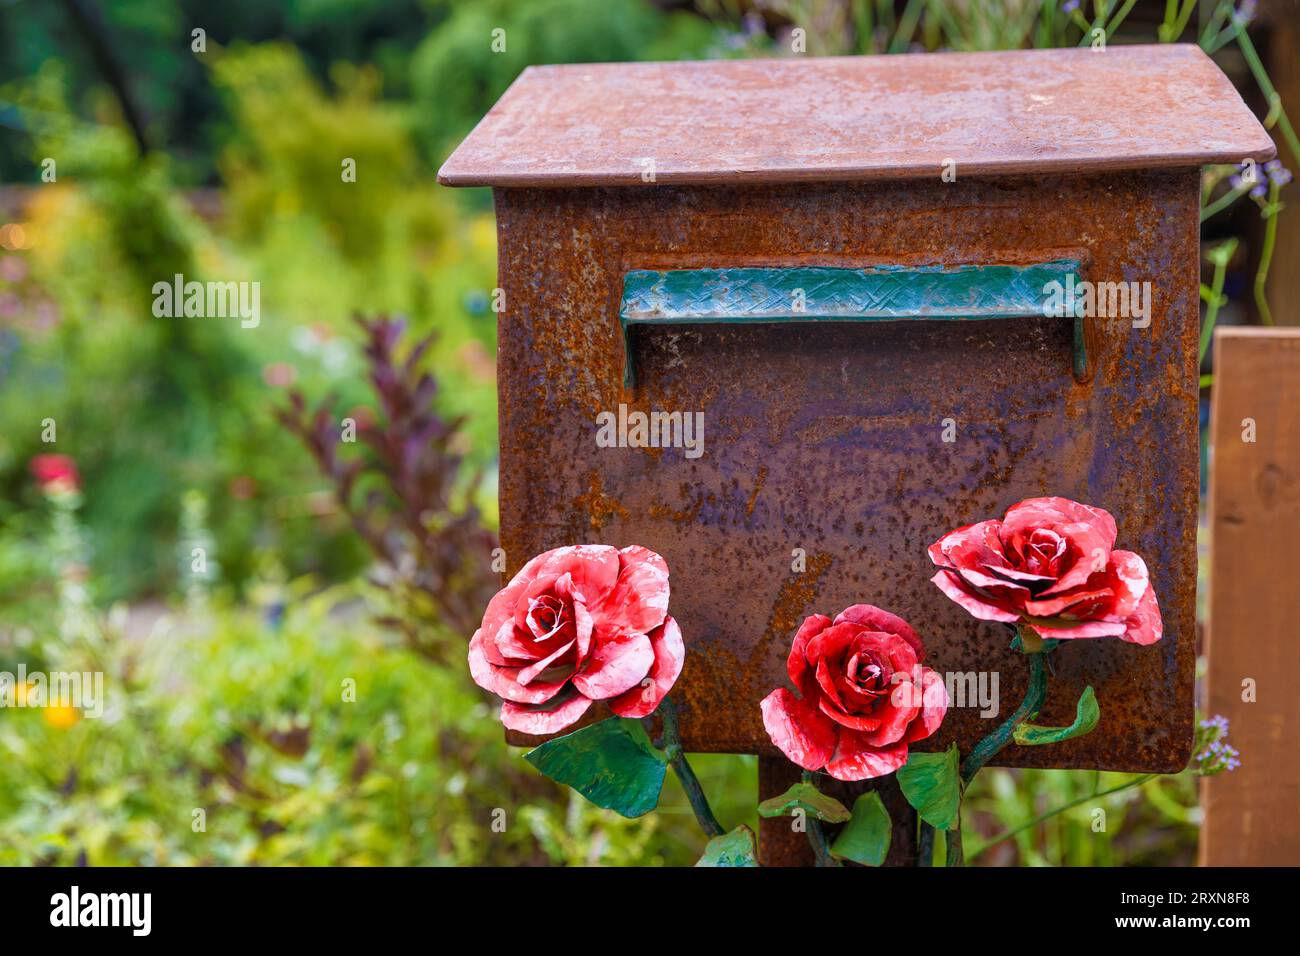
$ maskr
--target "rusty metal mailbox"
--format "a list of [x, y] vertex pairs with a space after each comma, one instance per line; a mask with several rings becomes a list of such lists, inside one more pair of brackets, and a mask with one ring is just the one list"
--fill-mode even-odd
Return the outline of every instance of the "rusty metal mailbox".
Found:
[[[1056, 747], [1005, 749], [999, 764], [1175, 772], [1187, 762], [1192, 736], [1197, 468], [1199, 166], [1270, 158], [1274, 145], [1212, 61], [1194, 46], [1144, 47], [887, 57], [532, 67], [521, 76], [440, 170], [444, 185], [494, 187], [504, 308], [499, 320], [501, 538], [512, 572], [540, 550], [573, 543], [642, 544], [664, 555], [672, 571], [672, 605], [689, 650], [679, 687], [686, 749], [776, 755], [762, 727], [758, 700], [782, 683], [790, 637], [804, 615], [865, 601], [898, 611], [924, 634], [929, 665], [943, 672], [999, 671], [1003, 700], [1020, 699], [1026, 667], [999, 627], [972, 620], [932, 586], [926, 547], [951, 528], [998, 515], [1023, 498], [1055, 493], [1104, 507], [1117, 517], [1121, 545], [1146, 555], [1163, 610], [1166, 639], [1146, 648], [1077, 640], [1057, 655], [1054, 689], [1041, 722], [1067, 724], [1085, 683], [1104, 701], [1098, 731]], [[977, 708], [956, 706], [924, 749], [971, 745], [989, 729]]]

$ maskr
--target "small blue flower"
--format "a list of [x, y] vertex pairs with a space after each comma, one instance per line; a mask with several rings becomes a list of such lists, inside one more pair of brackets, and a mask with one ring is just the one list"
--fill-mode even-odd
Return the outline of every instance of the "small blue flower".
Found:
[[1225, 740], [1229, 725], [1228, 719], [1220, 715], [1199, 721], [1196, 745], [1192, 763], [1193, 772], [1199, 775], [1207, 776], [1233, 770], [1240, 766], [1240, 753]]
[[1078, 10], [1081, 4], [1079, 0], [1067, 0], [1062, 6], [1062, 12], [1068, 15]]

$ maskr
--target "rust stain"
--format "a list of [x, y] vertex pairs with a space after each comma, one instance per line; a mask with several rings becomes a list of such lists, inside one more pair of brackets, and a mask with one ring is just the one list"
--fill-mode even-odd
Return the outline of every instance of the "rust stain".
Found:
[[604, 493], [602, 474], [594, 469], [589, 474], [588, 490], [574, 499], [575, 508], [588, 514], [590, 528], [599, 532], [613, 516], [626, 518], [630, 515], [629, 511], [614, 498]]
[[774, 601], [764, 634], [755, 649], [755, 655], [765, 655], [770, 652], [773, 640], [783, 641], [787, 645], [806, 616], [815, 612], [813, 605], [817, 597], [821, 579], [833, 564], [833, 557], [824, 551], [807, 556], [806, 571], [796, 572], [782, 584]]
[[746, 505], [745, 512], [747, 517], [752, 517], [753, 512], [767, 476], [768, 470], [766, 465], [760, 466], [753, 490]]

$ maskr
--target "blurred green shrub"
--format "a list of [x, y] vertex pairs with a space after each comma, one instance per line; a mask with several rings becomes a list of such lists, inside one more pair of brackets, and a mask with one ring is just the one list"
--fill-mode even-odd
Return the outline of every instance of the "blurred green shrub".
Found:
[[[702, 57], [717, 33], [705, 20], [686, 12], [665, 13], [644, 0], [535, 0], [529, 3], [511, 3], [506, 0], [477, 0], [457, 5], [450, 19], [426, 38], [413, 55], [411, 65], [415, 120], [430, 153], [437, 161], [482, 117], [520, 72], [531, 64], [606, 62]], [[504, 50], [493, 50], [494, 30], [504, 30]]]
[[344, 257], [366, 263], [380, 261], [390, 246], [433, 245], [442, 237], [446, 219], [441, 200], [418, 165], [397, 107], [379, 99], [379, 75], [375, 68], [339, 63], [329, 71], [336, 95], [326, 97], [292, 45], [274, 43], [255, 46], [241, 45], [213, 54], [212, 80], [229, 100], [232, 124], [219, 164], [226, 184], [225, 211], [233, 238], [256, 241], [277, 217], [298, 215], [315, 219]]

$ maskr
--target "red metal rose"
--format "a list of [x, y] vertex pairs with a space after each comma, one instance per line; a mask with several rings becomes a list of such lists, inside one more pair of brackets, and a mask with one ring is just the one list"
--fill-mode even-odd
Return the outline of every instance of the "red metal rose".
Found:
[[676, 681], [684, 661], [684, 647], [678, 625], [667, 613], [669, 598], [668, 567], [661, 556], [639, 545], [619, 550], [602, 544], [554, 548], [530, 560], [491, 601], [469, 647], [469, 666], [475, 683], [504, 699], [500, 718], [507, 728], [534, 735], [554, 733], [576, 722], [596, 700], [605, 701], [616, 715], [642, 718], [652, 713]]
[[921, 664], [923, 644], [910, 626], [898, 616], [865, 603], [846, 608], [832, 621], [820, 613], [806, 618], [796, 634], [787, 662], [788, 675], [801, 696], [781, 687], [761, 701], [764, 725], [773, 743], [792, 761], [807, 770], [824, 770], [837, 779], [851, 781], [878, 777], [895, 771], [907, 761], [909, 744], [932, 735], [942, 721], [949, 702], [942, 676]]
[[80, 484], [80, 480], [74, 461], [67, 456], [56, 454], [41, 454], [33, 457], [29, 464], [30, 471], [43, 491], [68, 490], [77, 490]]
[[949, 597], [978, 619], [1030, 626], [1041, 638], [1066, 639], [1114, 636], [1135, 644], [1152, 644], [1162, 637], [1162, 624], [1157, 600], [1144, 561], [1133, 552], [1112, 550], [1118, 532], [1113, 517], [1104, 510], [1059, 497], [1027, 499], [1010, 508], [1002, 520], [988, 520], [952, 531], [929, 548], [930, 559], [942, 569], [931, 580]]

